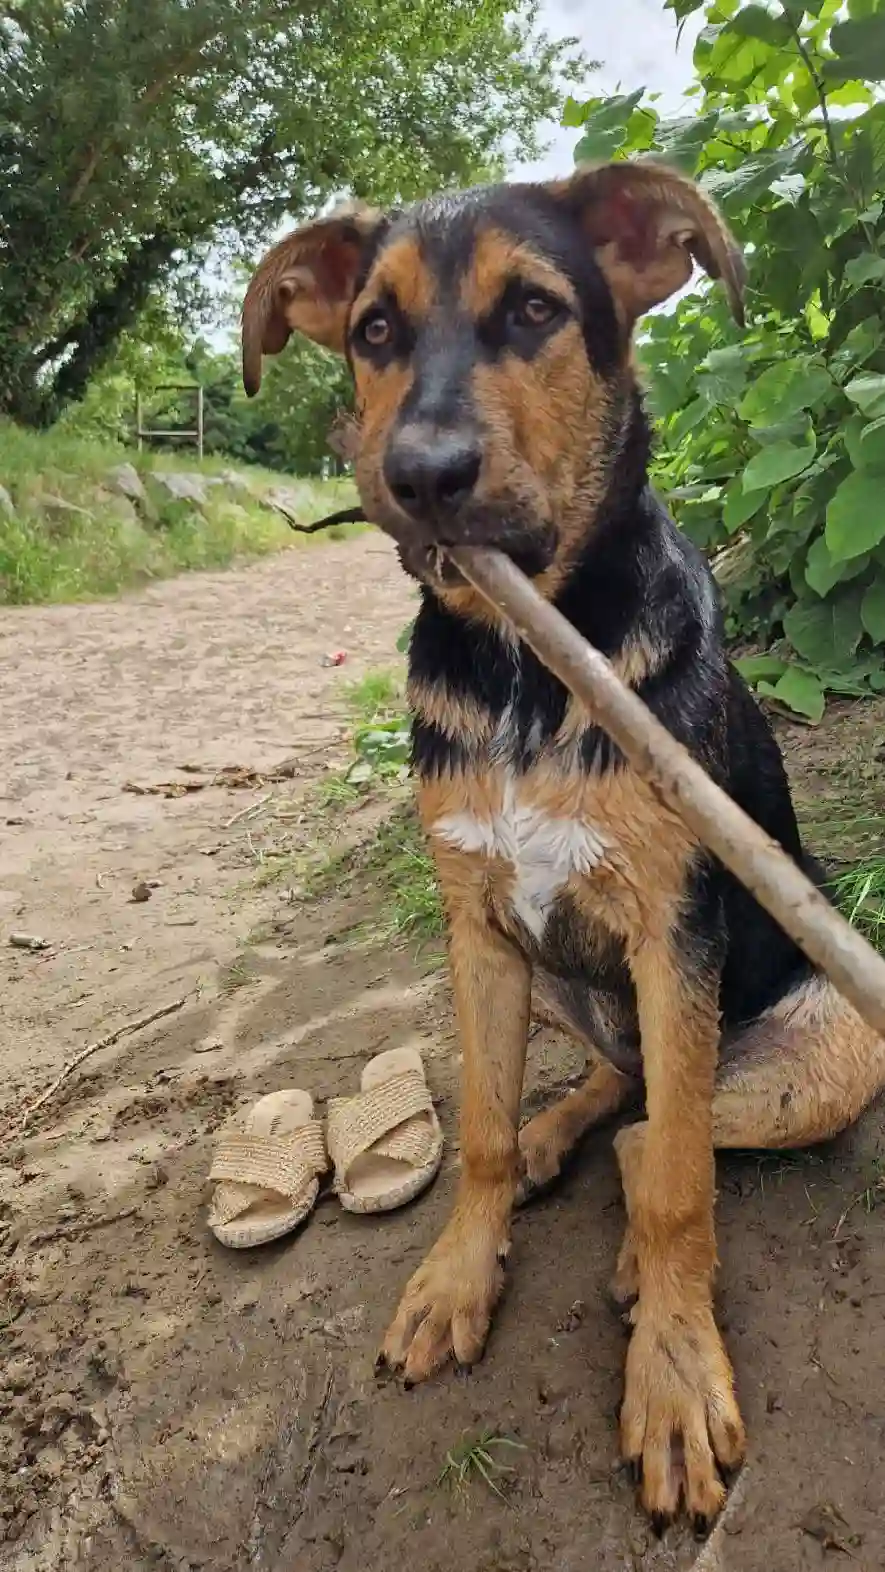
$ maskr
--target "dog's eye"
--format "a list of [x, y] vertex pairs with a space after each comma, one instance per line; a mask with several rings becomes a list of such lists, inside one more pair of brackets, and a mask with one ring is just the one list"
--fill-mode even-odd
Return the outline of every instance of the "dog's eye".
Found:
[[379, 309], [371, 312], [360, 323], [359, 332], [365, 343], [374, 348], [384, 347], [390, 340], [392, 332], [390, 321], [384, 312]]
[[548, 297], [538, 294], [528, 293], [518, 302], [513, 311], [513, 319], [517, 326], [528, 328], [541, 328], [550, 324], [560, 313], [561, 309], [559, 305]]

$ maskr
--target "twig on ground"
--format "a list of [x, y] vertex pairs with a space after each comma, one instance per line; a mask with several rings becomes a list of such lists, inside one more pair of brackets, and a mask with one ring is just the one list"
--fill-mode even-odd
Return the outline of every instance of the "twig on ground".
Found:
[[255, 802], [240, 810], [222, 824], [222, 829], [228, 830], [241, 820], [245, 819], [259, 811], [261, 807], [271, 800], [274, 792], [268, 792]]
[[140, 1207], [136, 1205], [131, 1205], [115, 1213], [91, 1218], [78, 1223], [64, 1224], [31, 1237], [27, 1243], [30, 1250], [58, 1240], [78, 1239], [93, 1231], [139, 1215]]
[[[102, 1038], [86, 1046], [65, 1063], [60, 1073], [50, 1085], [23, 1113], [18, 1121], [17, 1134], [23, 1134], [38, 1112], [48, 1104], [69, 1077], [84, 1061], [97, 1052], [112, 1046], [122, 1038], [144, 1028], [182, 1008], [190, 995], [186, 994], [177, 999], [131, 1022], [127, 1022]], [[11, 1125], [6, 1133], [11, 1132]]]

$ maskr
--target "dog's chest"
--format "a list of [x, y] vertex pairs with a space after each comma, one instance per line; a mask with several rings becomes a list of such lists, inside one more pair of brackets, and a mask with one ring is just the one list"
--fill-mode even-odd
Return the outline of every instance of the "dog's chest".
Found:
[[478, 855], [505, 875], [504, 899], [523, 926], [537, 940], [541, 939], [556, 901], [576, 877], [592, 875], [608, 863], [615, 848], [610, 830], [582, 811], [571, 811], [555, 798], [565, 794], [543, 790], [543, 783], [504, 770], [492, 783], [484, 801], [477, 801], [475, 793], [466, 792], [463, 806], [441, 814], [431, 823], [431, 832], [442, 844], [469, 854]]

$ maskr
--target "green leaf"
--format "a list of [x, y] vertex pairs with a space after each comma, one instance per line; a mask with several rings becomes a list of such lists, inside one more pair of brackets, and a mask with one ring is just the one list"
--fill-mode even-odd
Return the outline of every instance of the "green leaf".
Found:
[[865, 471], [855, 471], [843, 480], [828, 505], [826, 516], [826, 541], [833, 561], [848, 560], [872, 549], [885, 539], [885, 486], [881, 478]]
[[672, 121], [660, 123], [657, 128], [655, 140], [659, 149], [667, 160], [690, 173], [694, 172], [700, 155], [705, 145], [715, 133], [720, 117], [719, 111], [715, 109], [704, 115], [680, 117]]
[[838, 59], [824, 61], [823, 72], [827, 80], [841, 81], [848, 80], [875, 81], [885, 79], [885, 16], [880, 12], [860, 19], [843, 22], [833, 27], [830, 34], [830, 44]]
[[784, 633], [792, 646], [803, 660], [815, 667], [838, 670], [854, 654], [863, 632], [859, 617], [858, 598], [856, 594], [842, 592], [842, 599], [832, 598], [825, 601], [798, 602], [785, 613], [783, 620]]
[[773, 686], [767, 682], [759, 684], [759, 691], [772, 698], [815, 724], [822, 719], [825, 707], [825, 695], [820, 680], [812, 673], [795, 666], [789, 668]]
[[885, 275], [885, 258], [871, 252], [865, 252], [849, 261], [845, 267], [843, 276], [846, 283], [854, 287], [859, 287], [867, 283], [881, 280]]
[[738, 407], [738, 413], [753, 426], [764, 426], [775, 421], [782, 421], [802, 410], [812, 409], [829, 398], [835, 392], [835, 386], [826, 368], [819, 362], [800, 358], [781, 361], [768, 367], [752, 384]]
[[572, 96], [568, 96], [564, 105], [560, 124], [567, 128], [576, 128], [581, 126], [585, 121], [588, 109], [587, 105], [581, 103]]
[[582, 124], [589, 130], [597, 131], [624, 128], [644, 95], [644, 87], [628, 95], [617, 94], [607, 98], [590, 99], [584, 106]]
[[861, 416], [852, 416], [843, 426], [842, 433], [846, 448], [854, 469], [868, 471], [882, 476], [885, 485], [885, 415], [866, 423]]
[[762, 506], [769, 494], [768, 488], [749, 492], [745, 491], [741, 482], [741, 477], [735, 477], [726, 488], [722, 515], [723, 525], [731, 535], [757, 513]]
[[774, 681], [782, 675], [787, 668], [786, 662], [781, 658], [765, 653], [736, 658], [732, 663], [746, 681], [752, 685], [762, 680]]
[[742, 7], [727, 25], [723, 32], [750, 38], [756, 38], [775, 46], [779, 46], [789, 42], [792, 36], [788, 20], [783, 14], [776, 15], [761, 5], [751, 4]]
[[414, 627], [414, 618], [401, 632], [396, 641], [396, 648], [399, 653], [408, 653]]
[[626, 131], [621, 127], [584, 134], [574, 149], [574, 161], [577, 166], [583, 163], [610, 160], [626, 140]]
[[865, 630], [876, 644], [885, 644], [885, 575], [876, 579], [866, 590], [861, 603], [860, 616]]
[[802, 151], [801, 145], [788, 147], [744, 159], [735, 170], [710, 169], [704, 172], [700, 184], [715, 200], [734, 210], [739, 210], [751, 205], [767, 192], [775, 180], [792, 171]]
[[855, 378], [844, 386], [845, 395], [872, 419], [885, 415], [885, 375], [868, 375]]
[[805, 580], [819, 597], [825, 598], [845, 575], [846, 565], [844, 561], [836, 562], [832, 558], [824, 536], [819, 534], [812, 543], [809, 549], [805, 565]]
[[744, 491], [751, 492], [771, 488], [805, 471], [813, 460], [816, 452], [816, 441], [812, 432], [810, 441], [801, 447], [788, 442], [776, 442], [760, 450], [749, 462], [743, 472], [742, 482]]

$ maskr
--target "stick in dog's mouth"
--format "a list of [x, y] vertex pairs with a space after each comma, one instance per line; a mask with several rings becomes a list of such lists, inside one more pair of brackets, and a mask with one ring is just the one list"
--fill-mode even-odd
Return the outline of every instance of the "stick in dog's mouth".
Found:
[[546, 666], [586, 708], [592, 720], [606, 731], [633, 767], [751, 893], [816, 964], [822, 968], [873, 1029], [885, 1034], [885, 961], [829, 903], [794, 862], [714, 781], [616, 674], [608, 659], [586, 642], [556, 608], [542, 598], [515, 564], [499, 551], [461, 547], [443, 551], [495, 611], [506, 620]]
[[[541, 597], [521, 570], [503, 553], [482, 547], [430, 547], [437, 583], [444, 583], [446, 563], [450, 564], [525, 641], [543, 663], [583, 705], [636, 769], [816, 964], [820, 966], [873, 1029], [885, 1034], [885, 960], [827, 901], [795, 863], [713, 780], [616, 674], [609, 661], [589, 644], [551, 604]], [[309, 533], [343, 519], [344, 510], [307, 526], [291, 526]], [[369, 522], [360, 508], [346, 510], [348, 520]]]

